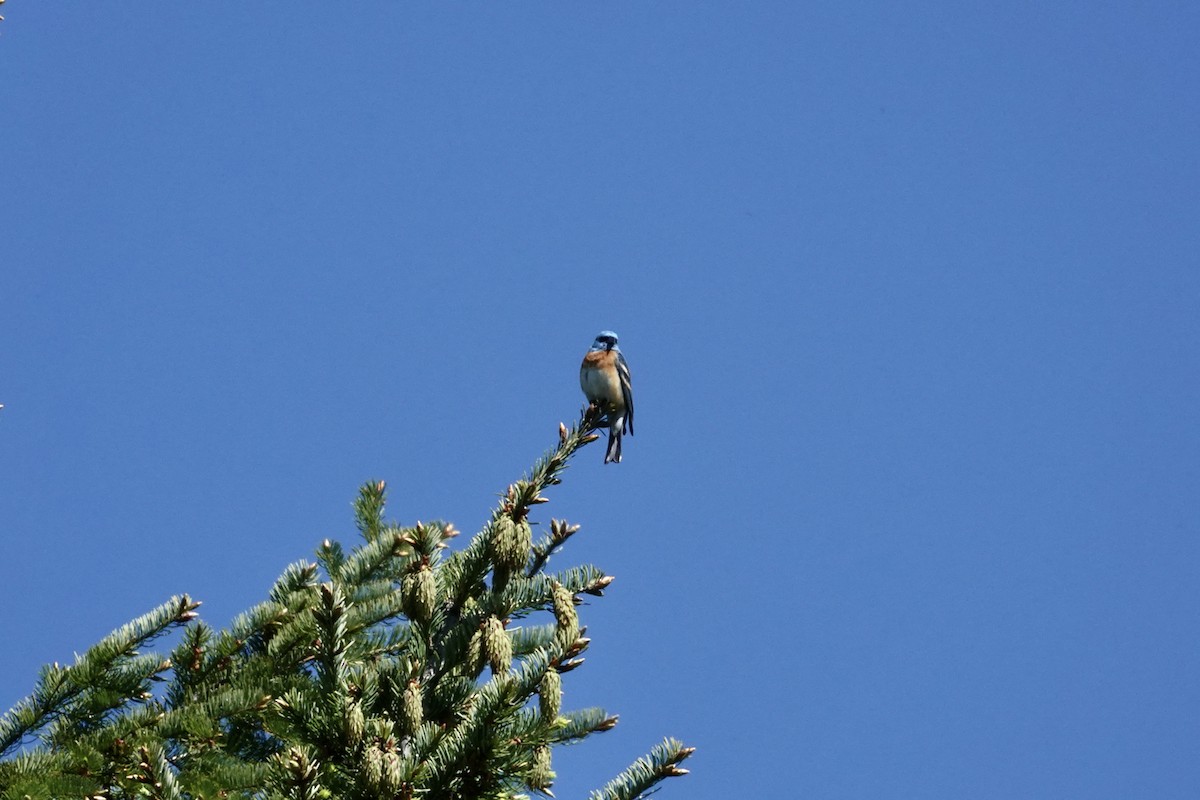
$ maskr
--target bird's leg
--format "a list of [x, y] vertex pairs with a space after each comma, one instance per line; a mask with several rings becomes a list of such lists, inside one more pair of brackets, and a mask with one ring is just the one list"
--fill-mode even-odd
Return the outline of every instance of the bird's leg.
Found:
[[592, 401], [583, 411], [583, 417], [593, 429], [607, 428], [611, 428], [611, 419], [609, 414], [605, 407]]

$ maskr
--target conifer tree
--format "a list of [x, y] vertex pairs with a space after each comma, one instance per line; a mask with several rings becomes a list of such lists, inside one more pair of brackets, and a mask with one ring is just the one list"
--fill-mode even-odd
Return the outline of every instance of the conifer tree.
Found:
[[[550, 572], [549, 561], [580, 527], [555, 518], [535, 543], [529, 517], [579, 448], [596, 439], [605, 420], [591, 407], [572, 430], [560, 425], [558, 446], [537, 461], [530, 474], [509, 486], [487, 524], [459, 551], [448, 547], [458, 531], [445, 521], [402, 526], [384, 520], [385, 486], [382, 481], [364, 484], [353, 507], [361, 541], [351, 549], [328, 539], [318, 548], [315, 561], [289, 565], [264, 600], [218, 632], [198, 619], [197, 602], [184, 594], [106, 636], [69, 666], [44, 666], [33, 693], [0, 718], [0, 798], [218, 798], [499, 800], [552, 791], [554, 748], [612, 728], [618, 720], [599, 708], [563, 710], [562, 677], [581, 665], [589, 641], [577, 615], [580, 595], [601, 596], [613, 579], [591, 565]], [[649, 792], [664, 778], [687, 773], [679, 764], [694, 751], [668, 737], [588, 799], [631, 800]], [[156, 640], [174, 631], [177, 642], [168, 654], [150, 649]]]

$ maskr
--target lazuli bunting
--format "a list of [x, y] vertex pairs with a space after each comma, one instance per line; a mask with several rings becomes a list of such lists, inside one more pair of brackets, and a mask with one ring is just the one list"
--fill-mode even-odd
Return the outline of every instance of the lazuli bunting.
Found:
[[621, 462], [621, 440], [624, 433], [633, 434], [633, 402], [629, 367], [617, 345], [618, 337], [613, 331], [602, 331], [596, 338], [582, 362], [580, 373], [581, 387], [588, 400], [605, 411], [609, 434], [609, 441], [604, 463]]

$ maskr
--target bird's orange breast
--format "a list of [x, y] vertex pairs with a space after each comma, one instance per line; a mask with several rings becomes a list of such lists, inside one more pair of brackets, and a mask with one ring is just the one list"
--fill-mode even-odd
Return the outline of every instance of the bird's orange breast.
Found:
[[600, 368], [615, 362], [615, 355], [610, 351], [589, 351], [585, 356], [582, 363], [582, 367]]

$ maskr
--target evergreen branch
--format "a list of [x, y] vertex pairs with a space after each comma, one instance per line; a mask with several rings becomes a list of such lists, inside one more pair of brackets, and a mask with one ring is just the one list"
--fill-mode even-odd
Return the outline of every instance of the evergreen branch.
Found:
[[99, 796], [100, 784], [95, 778], [78, 775], [39, 773], [25, 774], [11, 783], [0, 778], [0, 785], [4, 790], [2, 797], [6, 800], [25, 800], [29, 798], [48, 798], [91, 798]]
[[316, 565], [303, 560], [289, 565], [277, 580], [269, 594], [269, 599], [282, 606], [287, 606], [295, 601], [298, 596], [306, 597], [316, 585], [317, 569]]
[[317, 560], [327, 576], [331, 577], [339, 574], [346, 559], [346, 554], [343, 545], [338, 541], [326, 538], [321, 544], [316, 553]]
[[389, 526], [377, 532], [374, 538], [357, 548], [330, 572], [330, 578], [343, 586], [353, 586], [381, 578], [396, 580], [414, 555], [415, 539], [411, 531]]
[[[511, 672], [499, 674], [481, 687], [465, 702], [465, 712], [455, 725], [422, 760], [427, 787], [433, 797], [480, 796], [480, 786], [501, 786], [522, 781], [530, 766], [530, 755], [538, 744], [524, 739], [529, 730], [547, 730], [532, 713], [522, 709], [526, 702], [534, 694], [549, 666], [553, 654], [543, 649], [516, 665]], [[465, 787], [473, 787], [476, 791], [468, 792]]]
[[532, 626], [515, 626], [507, 629], [512, 640], [514, 657], [519, 657], [527, 655], [539, 649], [548, 648], [555, 642], [556, 632], [556, 624], [551, 624]]
[[579, 422], [569, 430], [560, 422], [558, 447], [544, 454], [534, 465], [528, 477], [510, 486], [488, 522], [471, 540], [467, 547], [451, 556], [443, 565], [445, 577], [450, 583], [448, 593], [456, 611], [468, 598], [474, 596], [476, 587], [482, 585], [491, 569], [490, 545], [503, 518], [524, 519], [532, 505], [547, 502], [541, 493], [551, 486], [561, 482], [560, 475], [567, 467], [570, 459], [582, 447], [600, 437], [594, 431], [600, 427], [600, 410], [590, 405], [583, 413]]
[[198, 620], [186, 627], [179, 643], [172, 652], [171, 659], [174, 669], [174, 679], [166, 691], [166, 700], [172, 706], [178, 706], [184, 703], [198, 690], [202, 676], [201, 669], [205, 662], [205, 651], [213, 635], [212, 629]]
[[310, 749], [297, 746], [274, 757], [271, 779], [280, 796], [296, 800], [318, 800], [327, 794], [321, 779], [321, 763]]
[[569, 525], [563, 520], [552, 519], [550, 525], [550, 532], [534, 547], [531, 561], [526, 571], [526, 576], [533, 576], [543, 569], [551, 556], [573, 535], [580, 529], [580, 525]]
[[593, 733], [604, 732], [613, 729], [618, 722], [618, 716], [610, 716], [603, 708], [593, 707], [565, 712], [559, 718], [552, 736], [553, 741], [561, 743], [568, 743], [586, 738]]
[[319, 635], [315, 666], [322, 693], [326, 698], [342, 700], [345, 688], [346, 652], [348, 648], [346, 624], [347, 610], [343, 595], [336, 583], [327, 583], [320, 587], [321, 603], [313, 612]]
[[355, 518], [357, 526], [367, 542], [375, 541], [382, 527], [382, 521], [385, 505], [385, 497], [386, 483], [382, 480], [367, 483], [360, 487], [359, 496], [354, 503]]
[[554, 578], [574, 595], [583, 593], [601, 596], [604, 590], [615, 579], [592, 565], [583, 565], [555, 574]]
[[510, 688], [517, 700], [523, 703], [535, 693], [542, 678], [558, 655], [554, 648], [542, 648], [532, 653], [514, 665], [514, 669], [508, 675], [511, 684]]
[[313, 612], [310, 608], [301, 612], [290, 615], [269, 643], [265, 653], [271, 658], [281, 664], [285, 662], [295, 665], [300, 664], [311, 658], [313, 645], [318, 637]]
[[121, 659], [90, 685], [85, 688], [57, 714], [46, 735], [49, 744], [70, 745], [83, 732], [102, 727], [111, 713], [135, 703], [144, 703], [152, 698], [149, 682], [170, 668], [171, 663], [157, 654], [152, 653]]
[[[132, 710], [112, 720], [109, 724], [78, 736], [60, 747], [57, 751], [75, 754], [82, 752], [107, 753], [119, 748], [116, 743], [121, 740], [131, 741], [140, 737], [154, 737], [156, 725], [164, 718], [163, 708], [157, 702]], [[56, 752], [54, 748], [42, 752]]]
[[484, 685], [467, 700], [464, 714], [456, 726], [437, 742], [436, 747], [425, 758], [427, 779], [435, 785], [449, 778], [450, 774], [481, 768], [480, 761], [486, 759], [486, 753], [480, 753], [480, 746], [489, 742], [495, 745], [495, 740], [486, 737], [487, 731], [501, 727], [504, 720], [517, 714], [528, 698], [532, 696], [542, 675], [548, 667], [549, 657], [546, 653], [540, 653], [524, 662], [513, 672], [498, 675]]
[[[600, 596], [605, 588], [613, 582], [613, 577], [590, 565], [573, 568], [550, 576], [543, 573], [526, 578], [513, 578], [501, 594], [490, 593], [481, 599], [481, 605], [485, 610], [502, 616], [509, 615], [525, 616], [529, 613], [552, 608], [553, 586], [556, 581], [567, 589], [573, 596], [584, 593]], [[576, 596], [574, 603], [580, 602]]]
[[[208, 654], [208, 661], [227, 659], [239, 653], [247, 654], [266, 651], [279, 631], [297, 617], [297, 612], [307, 605], [304, 601], [297, 603], [301, 609], [290, 606], [286, 603], [273, 600], [268, 600], [235, 617], [228, 631], [223, 631], [217, 642]], [[293, 599], [299, 599], [296, 594]]]
[[[577, 609], [583, 594], [602, 595], [613, 578], [588, 565], [548, 574], [545, 566], [580, 527], [552, 518], [548, 535], [533, 545], [530, 514], [579, 448], [595, 440], [606, 421], [599, 409], [588, 407], [573, 430], [560, 425], [559, 446], [540, 457], [528, 474], [508, 487], [486, 525], [461, 551], [443, 557], [454, 526], [437, 521], [404, 528], [384, 522], [384, 483], [363, 485], [353, 508], [363, 542], [350, 551], [326, 539], [313, 562], [291, 564], [273, 585], [268, 599], [238, 617], [220, 634], [198, 622], [187, 626], [168, 660], [136, 649], [172, 626], [193, 620], [195, 604], [183, 598], [118, 630], [67, 667], [45, 667], [33, 694], [0, 719], [0, 783], [0, 800], [65, 796], [191, 798], [399, 798], [403, 800], [501, 800], [533, 791], [549, 795], [554, 779], [550, 749], [611, 729], [618, 719], [597, 708], [562, 713], [563, 675], [579, 666], [588, 643]], [[594, 800], [633, 800], [652, 790], [663, 778], [686, 773], [679, 765], [693, 750], [668, 739], [592, 796]], [[150, 684], [173, 667], [172, 679], [159, 700]], [[26, 736], [41, 736], [41, 747], [12, 755]], [[553, 615], [551, 624], [512, 624], [535, 614]], [[479, 677], [490, 666], [491, 681]]]
[[402, 598], [399, 591], [391, 591], [385, 595], [375, 598], [364, 600], [355, 600], [353, 605], [349, 608], [346, 621], [346, 628], [348, 633], [356, 638], [358, 634], [379, 624], [393, 620], [402, 615]]
[[394, 579], [386, 578], [378, 578], [366, 581], [359, 584], [347, 584], [342, 588], [347, 594], [348, 601], [354, 605], [366, 604], [386, 597], [397, 590], [397, 583]]
[[650, 753], [636, 760], [632, 765], [606, 785], [603, 789], [594, 791], [589, 794], [589, 800], [634, 800], [643, 797], [665, 778], [685, 775], [689, 771], [677, 765], [692, 754], [696, 748], [686, 747], [675, 739], [668, 738], [653, 748]]
[[20, 753], [8, 760], [0, 763], [0, 790], [4, 790], [0, 797], [21, 797], [22, 794], [14, 792], [14, 788], [21, 786], [22, 782], [32, 778], [48, 776], [63, 772], [63, 767], [69, 763], [70, 754], [60, 750], [39, 749]]
[[248, 762], [232, 756], [220, 750], [211, 750], [188, 757], [181, 765], [177, 776], [180, 787], [187, 797], [198, 798], [218, 798], [231, 797], [258, 798], [264, 796], [263, 787], [267, 785], [269, 769], [266, 756], [257, 762]]
[[0, 755], [4, 754], [42, 727], [68, 710], [70, 704], [89, 687], [101, 682], [118, 660], [136, 655], [136, 650], [173, 627], [186, 623], [195, 617], [195, 609], [199, 604], [181, 594], [114, 631], [76, 659], [76, 665], [64, 668], [56, 664], [44, 667], [33, 693], [16, 705], [0, 719]]
[[143, 785], [138, 794], [158, 800], [182, 800], [182, 796], [173, 770], [161, 746], [156, 745], [149, 747], [142, 746], [138, 751], [137, 771], [126, 778]]
[[410, 626], [405, 624], [397, 624], [384, 627], [380, 627], [364, 631], [360, 634], [357, 651], [363, 660], [373, 660], [397, 655], [405, 651], [412, 641], [412, 630]]
[[418, 520], [412, 528], [406, 530], [406, 535], [411, 539], [417, 554], [431, 560], [441, 552], [449, 547], [447, 543], [450, 539], [458, 537], [459, 533], [452, 524], [439, 521], [424, 523]]
[[221, 722], [255, 714], [266, 709], [271, 700], [270, 696], [257, 687], [229, 688], [202, 701], [194, 702], [159, 715], [156, 721], [159, 732], [166, 737], [175, 740], [186, 740], [193, 737], [199, 738], [220, 737], [222, 730]]
[[316, 566], [303, 561], [290, 565], [276, 582], [269, 599], [236, 616], [228, 630], [219, 635], [216, 642], [193, 653], [191, 668], [197, 673], [197, 678], [206, 677], [213, 671], [229, 666], [236, 657], [245, 657], [253, 653], [282, 654], [301, 637], [295, 631], [298, 621], [312, 620], [309, 612], [316, 599]]
[[453, 554], [442, 562], [438, 571], [439, 596], [449, 598], [449, 607], [445, 614], [440, 634], [444, 636], [446, 627], [454, 625], [463, 614], [466, 606], [487, 591], [485, 580], [491, 566], [489, 555], [489, 543], [494, 527], [494, 520], [469, 542], [466, 548]]

